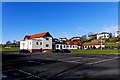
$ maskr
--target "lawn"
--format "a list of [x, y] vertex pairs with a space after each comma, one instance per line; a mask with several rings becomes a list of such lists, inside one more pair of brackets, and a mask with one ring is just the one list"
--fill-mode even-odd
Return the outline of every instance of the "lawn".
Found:
[[120, 44], [116, 43], [105, 43], [106, 46], [116, 46], [120, 45]]
[[[76, 49], [78, 50], [69, 50], [73, 53], [82, 53], [86, 54], [84, 53], [97, 54], [118, 54], [119, 53], [120, 55], [120, 51], [116, 50], [80, 50]], [[19, 47], [12, 47], [10, 48], [0, 48], [0, 51], [5, 52], [18, 52], [19, 51]], [[48, 52], [52, 52], [50, 49]]]
[[0, 51], [5, 52], [18, 52], [19, 51], [19, 47], [12, 47], [10, 48], [0, 48]]
[[116, 50], [71, 50], [72, 53], [84, 53], [97, 54], [120, 54], [120, 51]]

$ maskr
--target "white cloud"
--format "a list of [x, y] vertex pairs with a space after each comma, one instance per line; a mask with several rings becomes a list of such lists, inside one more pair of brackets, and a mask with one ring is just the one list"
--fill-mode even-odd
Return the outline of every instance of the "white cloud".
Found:
[[109, 26], [105, 25], [102, 29], [102, 33], [103, 32], [115, 33], [118, 29], [118, 26], [117, 25], [113, 26]]

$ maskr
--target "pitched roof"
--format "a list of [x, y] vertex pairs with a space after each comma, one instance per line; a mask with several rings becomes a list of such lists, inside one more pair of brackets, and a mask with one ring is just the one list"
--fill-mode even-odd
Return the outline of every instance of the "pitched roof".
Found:
[[73, 45], [79, 45], [79, 42], [75, 41], [74, 42], [72, 41], [68, 41], [65, 43]]
[[48, 36], [53, 37], [48, 33], [50, 32], [42, 32], [42, 33], [31, 35], [28, 36], [27, 34], [24, 39], [25, 40], [26, 39], [30, 39], [43, 37]]
[[88, 37], [95, 36], [97, 36], [97, 34], [90, 34], [92, 35], [88, 35]]
[[[98, 43], [99, 44], [84, 44], [86, 43], [82, 44], [82, 46], [90, 46], [101, 45], [101, 44]], [[104, 45], [106, 44], [102, 44], [103, 45]]]
[[111, 34], [107, 32], [100, 32], [102, 33], [98, 33], [101, 34]]

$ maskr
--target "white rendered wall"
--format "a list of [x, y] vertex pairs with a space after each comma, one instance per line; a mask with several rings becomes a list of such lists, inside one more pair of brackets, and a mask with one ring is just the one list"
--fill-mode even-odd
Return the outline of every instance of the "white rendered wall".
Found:
[[105, 39], [103, 38], [108, 39], [109, 38], [109, 34], [98, 34], [97, 37], [98, 40], [101, 36], [103, 39]]
[[[61, 49], [61, 45], [62, 47], [62, 49], [77, 49], [77, 45], [73, 45], [63, 44], [56, 44], [55, 47], [55, 49]], [[57, 48], [57, 46], [58, 46], [58, 47]], [[74, 46], [74, 47], [73, 48], [73, 46]]]
[[25, 41], [20, 41], [20, 49], [32, 49], [32, 40], [27, 40]]
[[[41, 49], [43, 44], [43, 41], [34, 39], [33, 41], [32, 39], [32, 49]], [[42, 45], [40, 45], [40, 42], [42, 42]], [[38, 45], [36, 44], [38, 41]]]
[[[47, 37], [46, 38], [43, 38], [43, 44], [42, 48], [45, 49], [52, 49], [52, 37]], [[47, 44], [50, 46], [46, 47], [46, 45]], [[50, 39], [48, 40], [45, 39], [48, 38]]]

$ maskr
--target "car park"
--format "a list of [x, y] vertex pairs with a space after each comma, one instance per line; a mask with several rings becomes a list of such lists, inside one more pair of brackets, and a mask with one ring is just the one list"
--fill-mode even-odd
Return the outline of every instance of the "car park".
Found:
[[67, 49], [62, 49], [62, 53], [71, 53], [71, 51]]
[[60, 49], [62, 50], [58, 49], [56, 49], [51, 52], [56, 53], [71, 53], [71, 51], [67, 49]]
[[51, 51], [54, 53], [62, 53], [62, 51], [58, 49], [56, 49]]
[[21, 49], [23, 50], [19, 50], [19, 53], [30, 53], [30, 51], [25, 49]]

